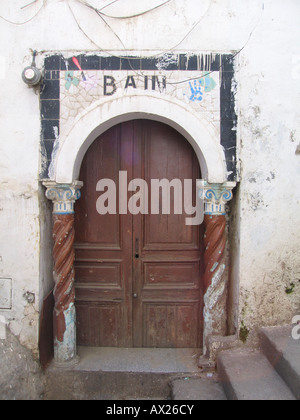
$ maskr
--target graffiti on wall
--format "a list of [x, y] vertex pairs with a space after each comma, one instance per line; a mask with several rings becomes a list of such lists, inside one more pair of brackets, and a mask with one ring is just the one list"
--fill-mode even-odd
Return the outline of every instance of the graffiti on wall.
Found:
[[202, 102], [204, 93], [206, 93], [210, 92], [215, 89], [216, 85], [217, 85], [214, 79], [208, 74], [205, 74], [198, 79], [193, 81], [189, 81], [190, 93], [189, 100], [193, 102], [197, 101]]

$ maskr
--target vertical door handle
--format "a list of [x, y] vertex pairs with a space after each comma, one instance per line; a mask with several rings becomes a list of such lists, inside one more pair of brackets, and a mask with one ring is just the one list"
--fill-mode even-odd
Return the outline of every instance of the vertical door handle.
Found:
[[139, 257], [139, 240], [140, 239], [136, 238], [135, 243], [135, 258], [138, 259]]

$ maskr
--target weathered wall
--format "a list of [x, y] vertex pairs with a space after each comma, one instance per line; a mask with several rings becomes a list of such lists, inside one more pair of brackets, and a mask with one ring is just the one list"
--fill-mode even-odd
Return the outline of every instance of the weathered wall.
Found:
[[300, 158], [298, 150], [300, 140], [299, 111], [298, 107], [300, 75], [299, 62], [299, 46], [296, 41], [299, 36], [299, 10], [300, 4], [296, 1], [288, 1], [283, 5], [277, 1], [269, 1], [264, 3], [264, 10], [259, 21], [245, 50], [240, 56], [237, 70], [239, 127], [241, 174], [241, 181], [239, 193], [240, 216], [239, 293], [240, 299], [239, 304], [240, 322], [244, 335], [255, 326], [272, 325], [291, 322], [292, 315], [300, 312], [300, 300], [299, 215], [298, 210], [300, 193], [297, 187], [300, 179]]
[[30, 350], [21, 345], [15, 336], [7, 329], [6, 336], [6, 340], [0, 340], [0, 364], [1, 368], [0, 385], [0, 400], [39, 400], [43, 398], [43, 391], [44, 387], [43, 382], [43, 376], [39, 365], [36, 360], [34, 360]]
[[[290, 322], [293, 314], [300, 312], [299, 213], [300, 142], [299, 93], [300, 73], [299, 20], [300, 4], [298, 0], [288, 0], [283, 3], [278, 0], [172, 0], [160, 8], [136, 18], [117, 20], [106, 17], [108, 25], [93, 11], [77, 0], [50, 0], [37, 2], [20, 11], [20, 0], [0, 1], [0, 15], [14, 22], [24, 22], [37, 15], [27, 23], [18, 26], [0, 19], [0, 36], [2, 43], [0, 62], [1, 95], [0, 110], [1, 139], [0, 144], [0, 278], [12, 280], [3, 282], [6, 292], [12, 298], [6, 309], [0, 309], [0, 315], [5, 316], [11, 330], [27, 346], [37, 353], [38, 313], [43, 298], [51, 287], [51, 267], [49, 263], [50, 225], [42, 222], [49, 219], [49, 208], [42, 197], [38, 181], [40, 169], [40, 114], [38, 93], [26, 86], [21, 79], [21, 72], [31, 61], [31, 48], [39, 52], [37, 60], [38, 66], [42, 66], [45, 56], [61, 52], [72, 54], [106, 51], [114, 54], [147, 56], [164, 52], [191, 53], [238, 53], [236, 57], [236, 111], [238, 115], [238, 134], [241, 182], [233, 208], [231, 235], [233, 243], [231, 285], [231, 316], [230, 331], [239, 330], [243, 326], [242, 332], [253, 331], [259, 326]], [[149, 8], [149, 1], [120, 1], [103, 11], [112, 15], [127, 16]], [[110, 3], [104, 0], [89, 0], [90, 4], [100, 7]], [[160, 0], [153, 0], [153, 6], [160, 4]], [[24, 0], [24, 5], [31, 2]]]

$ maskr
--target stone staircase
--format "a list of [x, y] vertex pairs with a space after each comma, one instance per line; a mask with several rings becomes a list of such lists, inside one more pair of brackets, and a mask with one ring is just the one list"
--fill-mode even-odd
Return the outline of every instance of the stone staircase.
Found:
[[260, 330], [260, 339], [261, 347], [259, 351], [242, 348], [227, 350], [220, 353], [217, 360], [217, 379], [212, 380], [199, 378], [192, 381], [174, 380], [171, 385], [173, 400], [184, 400], [188, 399], [201, 400], [300, 400], [300, 340], [294, 340], [291, 336], [291, 326], [264, 328]]

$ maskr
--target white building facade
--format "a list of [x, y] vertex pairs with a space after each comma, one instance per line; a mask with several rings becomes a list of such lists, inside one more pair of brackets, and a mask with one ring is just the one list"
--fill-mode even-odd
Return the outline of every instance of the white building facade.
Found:
[[[50, 329], [48, 305], [54, 288], [54, 357], [57, 363], [68, 363], [76, 360], [76, 265], [76, 241], [74, 229], [77, 208], [85, 193], [80, 173], [84, 157], [96, 140], [114, 127], [131, 121], [146, 120], [171, 127], [191, 145], [200, 167], [202, 180], [197, 191], [204, 193], [205, 208], [201, 284], [201, 344], [206, 352], [207, 339], [212, 335], [227, 336], [234, 335], [248, 345], [255, 345], [259, 327], [292, 323], [293, 316], [300, 314], [299, 205], [300, 160], [299, 91], [300, 75], [299, 18], [300, 6], [298, 0], [288, 0], [283, 4], [277, 0], [215, 0], [123, 1], [111, 2], [103, 0], [38, 0], [31, 3], [14, 0], [0, 3], [2, 50], [0, 54], [0, 78], [2, 82], [1, 112], [0, 267], [0, 311], [1, 321], [36, 358], [40, 357], [41, 345]], [[33, 56], [43, 79], [37, 87], [29, 87], [21, 78], [22, 71], [32, 63]]]

